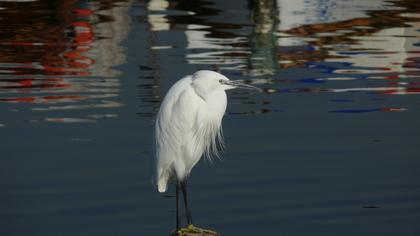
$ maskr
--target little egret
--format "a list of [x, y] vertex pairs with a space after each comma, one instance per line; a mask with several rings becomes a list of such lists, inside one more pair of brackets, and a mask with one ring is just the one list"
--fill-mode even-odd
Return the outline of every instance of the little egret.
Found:
[[191, 212], [188, 205], [187, 190], [187, 179], [192, 169], [204, 154], [209, 158], [213, 156], [219, 156], [219, 151], [223, 144], [221, 122], [227, 106], [227, 98], [225, 90], [237, 88], [258, 89], [258, 88], [243, 83], [239, 81], [232, 81], [223, 75], [213, 71], [206, 70], [196, 71], [193, 75], [186, 76], [175, 83], [169, 90], [163, 100], [157, 115], [155, 127], [156, 149], [156, 181], [159, 192], [166, 192], [169, 181], [176, 180], [176, 232], [180, 231], [179, 195], [179, 191], [182, 191], [188, 226], [193, 227]]

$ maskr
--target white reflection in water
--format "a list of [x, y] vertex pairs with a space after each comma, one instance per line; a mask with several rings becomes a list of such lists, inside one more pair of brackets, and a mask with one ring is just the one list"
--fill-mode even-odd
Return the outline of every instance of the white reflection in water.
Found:
[[163, 31], [168, 30], [170, 29], [170, 25], [169, 21], [166, 17], [165, 11], [167, 10], [169, 6], [169, 2], [165, 0], [150, 0], [147, 5], [147, 9], [150, 13], [147, 16], [149, 24], [150, 23], [152, 32], [153, 31]]
[[79, 110], [84, 109], [103, 108], [115, 108], [120, 107], [123, 105], [121, 103], [110, 101], [109, 101], [104, 100], [97, 103], [91, 104], [70, 105], [55, 106], [51, 106], [43, 108], [38, 107], [36, 108], [32, 108], [32, 110], [39, 111], [43, 111], [62, 110]]
[[96, 38], [102, 37], [106, 39], [93, 41], [91, 45], [91, 49], [87, 51], [86, 56], [94, 59], [95, 61], [89, 69], [93, 76], [114, 77], [119, 75], [122, 73], [112, 68], [116, 66], [123, 64], [126, 59], [124, 49], [121, 45], [121, 42], [126, 39], [130, 29], [131, 18], [127, 13], [130, 7], [131, 2], [129, 0], [128, 2], [120, 3], [109, 9], [100, 11], [100, 14], [106, 15], [112, 17], [112, 21], [99, 23], [94, 25], [94, 31], [97, 32]]
[[279, 9], [279, 22], [278, 29], [281, 31], [289, 30], [304, 25], [311, 24], [330, 23], [344, 21], [351, 19], [358, 18], [368, 17], [367, 11], [378, 10], [384, 10], [397, 9], [397, 8], [382, 0], [324, 0], [320, 1], [310, 0], [296, 0], [292, 1], [286, 0], [277, 0], [277, 4]]
[[[189, 51], [186, 55], [187, 62], [190, 64], [215, 65], [223, 65], [222, 69], [228, 69], [241, 70], [243, 66], [242, 65], [246, 63], [249, 51], [245, 49], [242, 50], [233, 46], [235, 44], [247, 42], [247, 38], [243, 37], [228, 38], [224, 39], [207, 37], [211, 32], [203, 30], [197, 30], [205, 27], [195, 25], [189, 26], [185, 33], [187, 40], [187, 48]], [[211, 49], [213, 50], [202, 52], [194, 52], [194, 49]]]
[[[185, 55], [188, 64], [207, 65], [218, 65], [220, 70], [238, 70], [252, 76], [259, 76], [273, 74], [279, 69], [304, 64], [308, 59], [301, 55], [283, 54], [278, 50], [282, 47], [309, 46], [324, 38], [346, 36], [360, 43], [354, 44], [333, 44], [323, 43], [322, 47], [314, 46], [312, 48], [328, 61], [334, 62], [336, 61], [354, 63], [355, 67], [362, 63], [365, 67], [378, 68], [388, 68], [392, 71], [403, 71], [401, 62], [411, 55], [405, 55], [408, 49], [407, 42], [403, 42], [395, 35], [408, 35], [400, 31], [408, 30], [404, 28], [395, 28], [385, 29], [372, 35], [360, 36], [351, 36], [361, 30], [376, 29], [372, 26], [366, 25], [358, 25], [338, 28], [334, 31], [327, 27], [323, 32], [321, 25], [339, 23], [358, 18], [369, 18], [369, 12], [373, 11], [402, 9], [393, 4], [381, 0], [367, 1], [362, 0], [290, 1], [277, 0], [269, 1], [253, 1], [250, 11], [250, 23], [254, 24], [248, 36], [238, 35], [229, 30], [230, 37], [225, 37], [223, 32], [218, 30], [214, 24], [228, 28], [240, 28], [246, 26], [220, 22], [208, 19], [208, 21], [196, 20], [192, 17], [190, 21], [183, 21], [179, 26], [176, 18], [168, 17], [173, 15], [172, 11], [176, 9], [177, 14], [190, 15], [196, 17], [198, 13], [180, 9], [164, 0], [155, 0], [147, 2], [148, 20], [152, 32], [165, 31], [180, 27], [185, 28], [186, 46], [187, 51]], [[318, 24], [321, 30], [308, 35], [295, 35], [292, 31], [304, 26]], [[379, 50], [390, 53], [386, 55], [363, 53], [349, 55], [345, 50], [353, 52], [365, 48], [372, 50]], [[216, 4], [211, 7], [220, 12], [218, 17], [226, 17], [227, 13]], [[152, 49], [170, 49], [172, 46], [152, 45]], [[377, 73], [376, 69], [369, 69], [368, 73]], [[326, 56], [320, 51], [328, 48]], [[233, 15], [232, 19], [241, 18]]]
[[211, 38], [207, 36], [212, 32], [201, 30], [194, 29], [192, 30], [190, 29], [185, 31], [185, 32], [187, 39], [187, 49], [231, 49], [236, 48], [232, 45], [239, 43], [243, 43], [247, 42], [247, 38], [243, 37], [228, 38], [224, 39], [218, 38]]
[[[369, 36], [365, 36], [351, 37], [357, 41], [357, 44], [351, 44], [347, 45], [347, 51], [328, 50], [331, 56], [338, 56], [338, 58], [334, 58], [326, 59], [326, 61], [335, 62], [348, 62], [357, 67], [380, 68], [386, 69], [386, 72], [403, 72], [408, 69], [404, 67], [404, 63], [407, 59], [420, 55], [420, 53], [413, 53], [418, 47], [414, 46], [419, 40], [415, 37], [406, 37], [414, 34], [413, 30], [416, 29], [411, 27], [409, 28], [395, 28], [385, 29]], [[368, 69], [366, 70], [362, 70], [357, 73], [377, 73], [378, 71]], [[340, 70], [335, 72], [340, 73]], [[416, 67], [414, 70], [418, 70]]]

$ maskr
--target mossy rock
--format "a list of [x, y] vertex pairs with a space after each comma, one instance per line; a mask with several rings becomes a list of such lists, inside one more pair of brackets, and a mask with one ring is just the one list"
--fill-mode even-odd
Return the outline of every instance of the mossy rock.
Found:
[[200, 228], [192, 225], [190, 225], [186, 228], [182, 228], [176, 233], [170, 234], [173, 236], [219, 236], [219, 234], [217, 232], [207, 229]]

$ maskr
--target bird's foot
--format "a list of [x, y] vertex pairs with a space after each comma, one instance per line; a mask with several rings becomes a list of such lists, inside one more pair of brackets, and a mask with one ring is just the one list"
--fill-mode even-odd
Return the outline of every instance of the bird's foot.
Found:
[[220, 235], [216, 232], [208, 229], [199, 228], [191, 224], [186, 228], [181, 228], [178, 232], [178, 236], [216, 236]]

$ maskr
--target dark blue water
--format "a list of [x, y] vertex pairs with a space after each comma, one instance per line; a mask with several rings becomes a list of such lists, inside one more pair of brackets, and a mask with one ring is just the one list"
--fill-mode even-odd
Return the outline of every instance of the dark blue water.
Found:
[[307, 1], [221, 1], [217, 0], [205, 1], [84, 1], [68, 0], [52, 1], [29, 1], [0, 1], [0, 235], [10, 236], [33, 235], [168, 235], [175, 223], [173, 188], [166, 194], [158, 194], [152, 183], [154, 116], [167, 89], [178, 79], [199, 69], [215, 69], [232, 79], [246, 79], [250, 83], [263, 88], [264, 92], [231, 91], [224, 126], [227, 149], [222, 161], [202, 161], [194, 168], [190, 181], [190, 197], [194, 220], [198, 226], [214, 229], [222, 235], [420, 235], [420, 137], [420, 4], [416, 0], [394, 1], [331, 0]]

